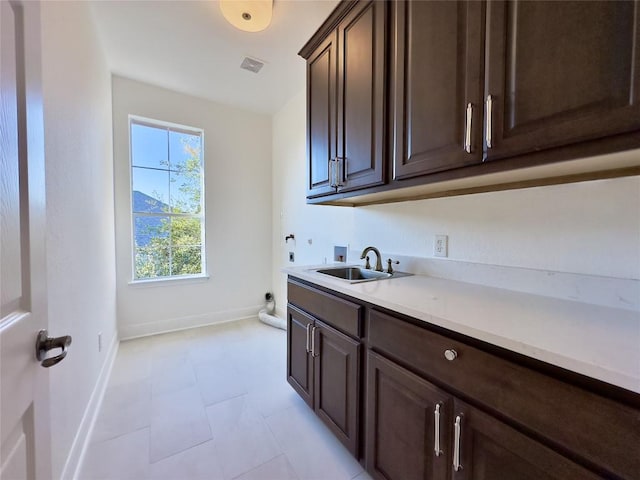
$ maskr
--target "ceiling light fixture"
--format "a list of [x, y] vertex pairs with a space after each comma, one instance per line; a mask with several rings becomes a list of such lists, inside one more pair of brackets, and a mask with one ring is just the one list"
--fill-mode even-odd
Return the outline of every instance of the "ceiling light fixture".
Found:
[[273, 10], [273, 0], [220, 0], [220, 8], [225, 19], [235, 27], [241, 30], [251, 32], [256, 32], [261, 31], [267, 28], [271, 22]]

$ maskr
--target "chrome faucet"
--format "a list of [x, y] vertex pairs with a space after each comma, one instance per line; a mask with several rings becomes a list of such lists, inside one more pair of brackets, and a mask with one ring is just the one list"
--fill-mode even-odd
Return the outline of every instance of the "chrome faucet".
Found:
[[383, 270], [381, 259], [381, 255], [378, 249], [372, 246], [367, 246], [363, 251], [360, 258], [365, 260], [366, 255], [369, 251], [373, 251], [376, 255], [376, 263], [375, 270], [378, 271], [382, 272]]

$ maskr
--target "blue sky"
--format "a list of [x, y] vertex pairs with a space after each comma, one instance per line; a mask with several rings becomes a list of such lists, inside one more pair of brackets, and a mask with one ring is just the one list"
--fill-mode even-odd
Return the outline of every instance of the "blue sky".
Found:
[[[197, 135], [193, 135], [132, 123], [131, 128], [132, 182], [133, 189], [146, 194], [168, 204], [173, 204], [180, 199], [180, 193], [176, 188], [181, 184], [180, 175], [172, 168], [188, 160], [189, 156], [185, 149], [185, 143], [193, 145], [200, 145], [200, 139]], [[171, 165], [172, 170], [168, 170]]]

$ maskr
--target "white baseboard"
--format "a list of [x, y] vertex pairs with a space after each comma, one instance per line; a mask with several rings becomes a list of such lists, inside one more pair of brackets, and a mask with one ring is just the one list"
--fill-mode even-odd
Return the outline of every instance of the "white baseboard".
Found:
[[115, 359], [117, 354], [119, 343], [117, 331], [113, 337], [108, 349], [105, 361], [99, 375], [82, 418], [81, 422], [73, 442], [61, 475], [61, 479], [78, 479], [84, 458], [101, 405]]
[[120, 339], [125, 340], [152, 335], [165, 333], [232, 321], [256, 318], [259, 311], [264, 305], [250, 307], [196, 315], [160, 320], [139, 324], [119, 325], [118, 330], [120, 334]]

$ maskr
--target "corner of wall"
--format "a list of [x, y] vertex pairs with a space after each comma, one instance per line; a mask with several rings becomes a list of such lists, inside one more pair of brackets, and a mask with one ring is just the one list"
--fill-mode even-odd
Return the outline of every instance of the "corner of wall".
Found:
[[[52, 412], [51, 429], [55, 434], [55, 446], [52, 450], [52, 478], [71, 475], [90, 432], [90, 425], [96, 413], [117, 345], [113, 195], [113, 165], [111, 76], [105, 55], [93, 22], [90, 4], [82, 2], [41, 2], [43, 100], [47, 218], [47, 267], [49, 330], [56, 334], [71, 334], [74, 340], [70, 353], [61, 366], [51, 371], [50, 394]], [[108, 350], [97, 345], [99, 333]]]

